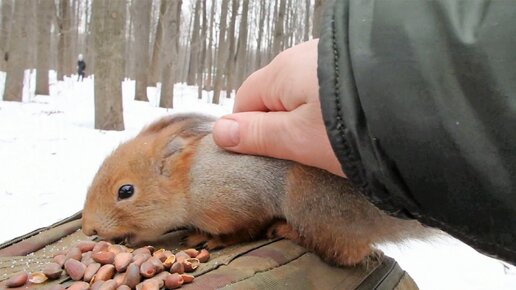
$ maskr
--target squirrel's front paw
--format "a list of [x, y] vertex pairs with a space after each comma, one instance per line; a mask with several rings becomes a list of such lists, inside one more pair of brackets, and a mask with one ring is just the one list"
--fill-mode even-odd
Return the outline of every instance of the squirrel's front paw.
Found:
[[221, 238], [217, 236], [213, 236], [207, 233], [199, 232], [194, 232], [187, 234], [182, 243], [188, 247], [197, 248], [205, 248], [209, 250], [213, 250], [223, 248], [228, 246]]
[[283, 220], [279, 220], [271, 224], [267, 230], [266, 235], [267, 239], [271, 239], [279, 237], [287, 239], [294, 241], [298, 241], [299, 240], [299, 236], [297, 232], [285, 221]]
[[211, 235], [201, 232], [189, 232], [183, 239], [183, 244], [188, 247], [195, 248], [203, 248], [206, 243], [210, 238], [211, 240]]

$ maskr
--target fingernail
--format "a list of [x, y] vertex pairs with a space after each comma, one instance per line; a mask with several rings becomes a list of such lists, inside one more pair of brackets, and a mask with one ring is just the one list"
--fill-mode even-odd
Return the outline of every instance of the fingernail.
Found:
[[239, 144], [240, 138], [239, 129], [239, 125], [236, 121], [229, 119], [220, 119], [217, 123], [215, 128], [215, 132], [219, 146], [224, 147], [233, 147]]

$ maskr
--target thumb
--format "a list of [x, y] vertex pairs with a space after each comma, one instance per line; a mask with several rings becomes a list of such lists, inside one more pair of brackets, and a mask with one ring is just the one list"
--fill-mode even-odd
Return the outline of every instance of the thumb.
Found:
[[213, 137], [216, 144], [225, 149], [235, 152], [247, 154], [267, 156], [292, 160], [295, 159], [291, 144], [289, 144], [289, 132], [288, 128], [289, 120], [289, 112], [244, 112], [225, 116], [216, 122], [213, 131]]

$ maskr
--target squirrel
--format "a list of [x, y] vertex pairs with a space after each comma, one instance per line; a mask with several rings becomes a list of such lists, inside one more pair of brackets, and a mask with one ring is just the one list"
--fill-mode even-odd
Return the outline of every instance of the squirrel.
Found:
[[165, 233], [182, 228], [194, 229], [185, 240], [187, 246], [203, 246], [211, 250], [263, 237], [281, 237], [289, 239], [314, 252], [331, 264], [344, 265], [359, 264], [375, 254], [373, 245], [382, 242], [397, 242], [410, 237], [418, 238], [426, 229], [418, 221], [397, 219], [382, 212], [362, 196], [347, 179], [317, 168], [307, 166], [291, 161], [229, 152], [220, 148], [214, 143], [211, 132], [216, 118], [209, 116], [189, 113], [172, 115], [162, 118], [147, 126], [134, 138], [122, 144], [109, 155], [100, 167], [88, 190], [82, 216], [82, 231], [87, 235], [95, 235], [108, 240], [124, 240], [131, 244], [155, 240]]

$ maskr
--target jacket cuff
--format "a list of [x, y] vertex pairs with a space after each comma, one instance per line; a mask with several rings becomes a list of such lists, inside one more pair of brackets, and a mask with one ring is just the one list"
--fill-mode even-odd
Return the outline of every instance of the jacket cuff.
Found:
[[[345, 174], [369, 201], [379, 208], [391, 215], [401, 218], [408, 218], [412, 219], [418, 216], [418, 211], [414, 201], [406, 197], [402, 180], [396, 176], [396, 172], [386, 172], [385, 168], [389, 168], [388, 162], [374, 138], [369, 137], [367, 125], [358, 94], [351, 66], [351, 62], [349, 54], [348, 39], [349, 1], [336, 1], [336, 3], [329, 3], [323, 19], [321, 34], [318, 47], [318, 74], [320, 99], [324, 122], [330, 142]], [[384, 180], [380, 181], [381, 176], [390, 176], [390, 181]], [[384, 182], [391, 182], [390, 191], [385, 187]], [[391, 192], [394, 187], [395, 192]]]

